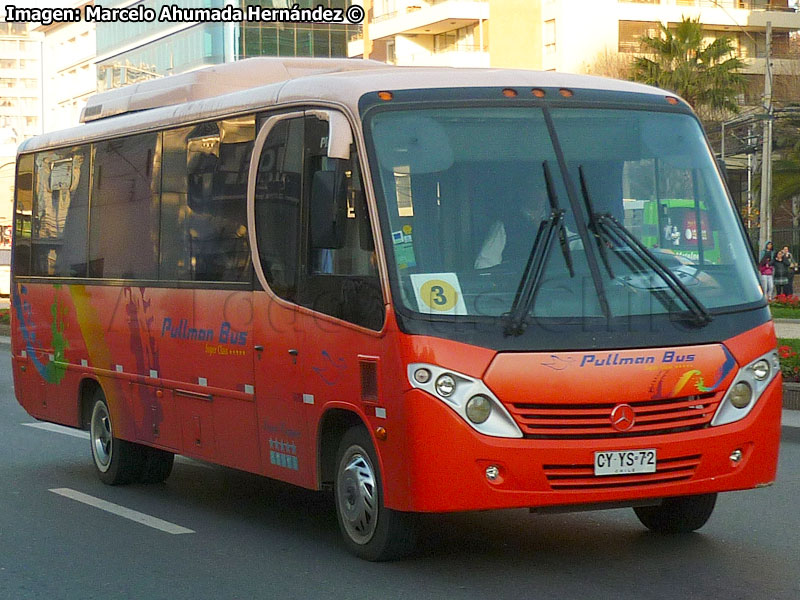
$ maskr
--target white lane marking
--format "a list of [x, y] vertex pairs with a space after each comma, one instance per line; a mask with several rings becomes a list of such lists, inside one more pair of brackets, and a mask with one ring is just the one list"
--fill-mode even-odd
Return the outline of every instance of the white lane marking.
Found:
[[195, 533], [194, 531], [183, 527], [131, 509], [95, 497], [67, 488], [56, 488], [49, 491], [130, 520], [170, 534], [182, 534]]
[[782, 418], [781, 425], [785, 427], [795, 427], [800, 428], [800, 411], [796, 410], [782, 410]]
[[[32, 423], [22, 423], [22, 425], [47, 431], [66, 435], [86, 440], [89, 440], [89, 432], [75, 429], [51, 423], [37, 422]], [[212, 469], [213, 465], [199, 461], [180, 455], [175, 456], [176, 461], [185, 464], [202, 468]]]
[[33, 423], [22, 423], [22, 425], [48, 431], [88, 440], [89, 438], [89, 432], [70, 428], [51, 423], [42, 423], [37, 422]]

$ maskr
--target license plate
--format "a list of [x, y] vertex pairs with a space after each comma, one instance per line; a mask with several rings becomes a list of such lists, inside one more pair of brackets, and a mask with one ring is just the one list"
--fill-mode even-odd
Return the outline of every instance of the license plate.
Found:
[[636, 449], [638, 450], [615, 451], [602, 451], [594, 453], [594, 476], [620, 475], [650, 473], [656, 473], [656, 449]]

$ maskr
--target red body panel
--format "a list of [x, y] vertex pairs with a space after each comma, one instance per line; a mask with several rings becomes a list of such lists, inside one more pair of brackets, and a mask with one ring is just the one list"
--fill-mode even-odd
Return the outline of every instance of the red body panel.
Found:
[[[400, 333], [389, 309], [383, 332], [372, 332], [276, 300], [269, 293], [45, 284], [18, 284], [13, 297], [12, 353], [17, 399], [34, 418], [80, 427], [80, 385], [86, 379], [98, 380], [107, 398], [117, 436], [313, 488], [319, 485], [318, 438], [327, 410], [345, 410], [363, 422], [372, 434], [382, 470], [386, 505], [397, 510], [439, 511], [593, 503], [750, 488], [772, 482], [775, 476], [780, 431], [781, 381], [777, 376], [746, 419], [728, 425], [646, 435], [621, 437], [603, 429], [601, 439], [494, 438], [478, 434], [446, 404], [426, 392], [410, 387], [407, 364], [425, 362], [482, 379], [507, 407], [535, 400], [539, 405], [620, 403], [688, 398], [685, 408], [710, 419], [710, 408], [696, 409], [694, 397], [704, 397], [716, 407], [738, 368], [776, 346], [771, 322], [720, 344], [643, 350], [557, 353], [501, 353], [448, 340]], [[594, 451], [655, 448], [668, 469], [653, 476], [597, 478], [592, 473]], [[488, 465], [500, 466], [500, 477], [491, 484], [484, 474]], [[736, 466], [728, 458], [733, 450], [742, 449], [744, 459]], [[374, 377], [363, 389], [365, 373]], [[383, 427], [385, 440], [374, 434]]]

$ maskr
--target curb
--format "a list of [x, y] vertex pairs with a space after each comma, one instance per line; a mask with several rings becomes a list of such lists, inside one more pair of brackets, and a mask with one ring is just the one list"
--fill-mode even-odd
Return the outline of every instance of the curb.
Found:
[[783, 384], [783, 408], [791, 410], [800, 410], [800, 383], [794, 382], [788, 382]]

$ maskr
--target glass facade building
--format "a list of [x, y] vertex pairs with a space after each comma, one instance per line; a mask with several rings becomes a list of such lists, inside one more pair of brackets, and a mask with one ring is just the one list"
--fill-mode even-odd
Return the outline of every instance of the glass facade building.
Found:
[[[156, 21], [151, 23], [137, 22], [97, 23], [97, 51], [100, 58], [97, 64], [98, 90], [114, 88], [146, 79], [185, 72], [204, 66], [258, 56], [347, 57], [347, 40], [359, 29], [360, 25], [274, 22], [192, 23], [182, 24]], [[227, 5], [237, 6], [245, 10], [246, 6], [255, 5], [271, 8], [287, 8], [297, 4], [302, 8], [311, 8], [320, 5], [344, 9], [348, 0], [263, 0], [259, 2], [247, 0], [183, 0], [173, 3], [182, 8], [222, 8]], [[142, 0], [132, 6], [142, 5], [158, 12], [164, 3], [159, 0]], [[95, 2], [95, 4], [110, 7], [123, 6], [122, 1]]]

